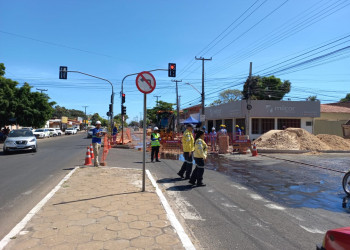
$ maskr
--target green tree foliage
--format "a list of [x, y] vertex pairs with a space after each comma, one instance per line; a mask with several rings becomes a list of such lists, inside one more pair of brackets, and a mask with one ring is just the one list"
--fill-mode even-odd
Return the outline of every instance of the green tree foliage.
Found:
[[129, 126], [136, 127], [134, 126], [138, 127], [139, 126], [139, 122], [135, 121], [131, 121], [128, 125]]
[[317, 101], [317, 96], [309, 96], [307, 99], [307, 101]]
[[31, 87], [28, 83], [24, 83], [22, 87], [18, 88], [18, 82], [12, 80], [4, 77], [5, 73], [5, 66], [2, 64], [0, 64], [0, 125], [1, 127], [9, 124], [9, 119], [16, 118], [17, 123], [23, 126], [27, 126], [40, 127], [44, 125], [51, 117], [53, 110], [52, 106], [55, 105], [55, 102], [49, 102], [49, 98], [46, 94], [42, 94], [38, 92], [31, 92]]
[[210, 104], [210, 106], [214, 106], [233, 101], [241, 100], [243, 96], [242, 92], [240, 90], [236, 89], [228, 89], [219, 93], [219, 99], [215, 100], [214, 102]]
[[290, 92], [291, 88], [291, 84], [290, 81], [286, 80], [282, 82], [281, 79], [277, 78], [274, 76], [265, 77], [255, 76], [251, 76], [250, 90], [248, 87], [249, 79], [245, 82], [244, 87], [242, 93], [244, 98], [242, 99], [247, 99], [250, 93], [252, 100], [279, 100], [283, 99], [284, 95]]
[[[114, 122], [116, 123], [117, 127], [118, 127], [122, 125], [122, 115], [120, 114], [116, 114], [118, 115], [114, 116]], [[127, 127], [127, 123], [126, 120], [128, 119], [128, 115], [124, 115], [124, 127]]]
[[85, 120], [88, 118], [86, 117], [84, 112], [80, 110], [70, 109], [66, 109], [65, 107], [61, 107], [58, 105], [56, 105], [54, 109], [53, 116], [53, 117], [60, 118], [63, 116], [65, 116], [71, 119], [78, 118], [76, 117], [81, 117]]
[[92, 115], [90, 119], [91, 120], [91, 124], [94, 125], [96, 124], [96, 121], [100, 121], [101, 122], [101, 126], [106, 127], [104, 126], [108, 126], [108, 120], [103, 118], [97, 113], [96, 113]]
[[350, 100], [350, 93], [348, 93], [345, 98], [343, 98], [339, 101], [342, 102], [349, 102]]
[[157, 106], [151, 109], [147, 109], [147, 122], [150, 123], [157, 124], [158, 120], [157, 113], [159, 111], [164, 111], [168, 112], [170, 111], [174, 111], [173, 107], [175, 104], [170, 103], [162, 101], [158, 101]]

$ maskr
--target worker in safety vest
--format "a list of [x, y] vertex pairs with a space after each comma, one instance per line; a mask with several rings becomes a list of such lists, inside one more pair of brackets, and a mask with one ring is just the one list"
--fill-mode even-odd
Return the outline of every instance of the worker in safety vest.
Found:
[[239, 126], [239, 125], [234, 126], [236, 127], [236, 140], [239, 140], [239, 136], [242, 135], [242, 131]]
[[[183, 135], [182, 142], [184, 154], [184, 160], [185, 160], [180, 170], [177, 174], [182, 178], [189, 179], [191, 175], [193, 162], [194, 141], [193, 134], [193, 125], [191, 123], [186, 126], [187, 128]], [[186, 174], [184, 178], [184, 176], [185, 172]]]
[[154, 161], [154, 157], [156, 160], [156, 162], [160, 162], [158, 158], [159, 153], [160, 143], [161, 140], [158, 127], [154, 127], [153, 132], [151, 135], [151, 149], [152, 147], [151, 154], [151, 160], [152, 164]]

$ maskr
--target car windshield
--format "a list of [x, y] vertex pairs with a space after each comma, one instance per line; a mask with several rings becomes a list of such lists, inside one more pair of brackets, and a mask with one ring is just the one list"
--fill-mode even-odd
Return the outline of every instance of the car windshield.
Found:
[[8, 137], [32, 137], [33, 135], [33, 133], [29, 130], [13, 130], [9, 133]]
[[43, 132], [43, 129], [36, 129], [35, 132]]
[[73, 128], [67, 128], [67, 130], [73, 130]]

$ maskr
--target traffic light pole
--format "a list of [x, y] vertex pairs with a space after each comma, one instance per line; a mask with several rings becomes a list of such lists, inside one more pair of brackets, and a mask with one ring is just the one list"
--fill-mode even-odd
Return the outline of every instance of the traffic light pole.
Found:
[[68, 72], [77, 73], [89, 76], [95, 78], [106, 81], [111, 85], [112, 89], [111, 102], [112, 108], [110, 113], [111, 121], [111, 129], [113, 129], [113, 113], [114, 97], [114, 90], [113, 85], [109, 80], [99, 77], [93, 75], [78, 71], [66, 71]]
[[179, 109], [179, 105], [178, 90], [178, 82], [182, 82], [182, 80], [172, 80], [172, 82], [176, 82], [176, 96], [177, 112], [177, 123], [176, 125], [178, 134], [180, 131], [180, 124], [179, 120], [180, 116]]
[[[137, 75], [141, 72], [139, 72], [137, 73], [129, 74], [125, 76], [122, 80], [121, 87], [121, 97], [124, 93], [123, 89], [124, 81], [125, 79], [130, 76]], [[122, 129], [121, 136], [122, 144], [124, 144], [124, 132], [123, 134], [124, 128], [124, 116], [122, 113]], [[161, 71], [168, 71], [168, 69], [156, 69], [152, 70], [148, 70], [148, 72]], [[123, 106], [122, 100], [121, 102], [121, 106], [122, 106]], [[121, 108], [122, 111], [122, 107], [121, 107]], [[145, 123], [145, 118], [144, 121]]]

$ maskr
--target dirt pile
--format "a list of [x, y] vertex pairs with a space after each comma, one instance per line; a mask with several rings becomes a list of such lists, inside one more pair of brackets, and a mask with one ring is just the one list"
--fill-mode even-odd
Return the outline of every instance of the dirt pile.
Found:
[[320, 135], [315, 136], [330, 147], [333, 149], [331, 150], [337, 150], [350, 151], [350, 140], [345, 139], [341, 137], [334, 135], [322, 134], [318, 134]]
[[303, 129], [299, 128], [289, 128], [285, 130], [272, 130], [260, 136], [255, 142], [258, 147], [262, 149], [287, 150], [308, 150], [312, 151], [329, 150], [335, 150], [329, 146], [324, 142], [319, 139], [319, 138]]

